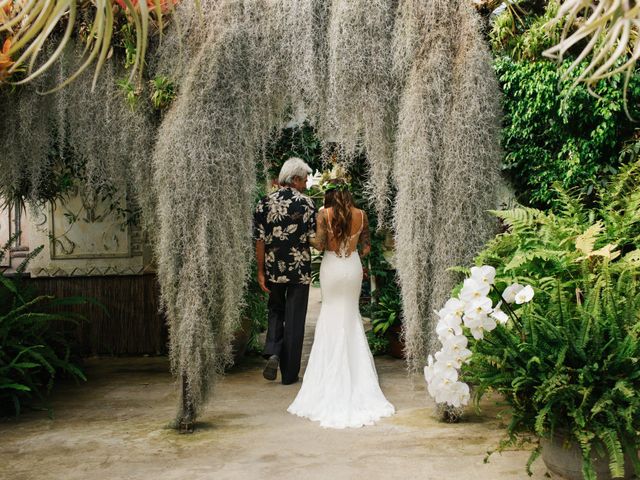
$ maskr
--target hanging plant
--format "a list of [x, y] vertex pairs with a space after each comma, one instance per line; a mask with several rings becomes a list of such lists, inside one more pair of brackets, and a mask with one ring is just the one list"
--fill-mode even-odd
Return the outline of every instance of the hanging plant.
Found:
[[[444, 300], [457, 277], [445, 268], [469, 261], [494, 227], [483, 212], [495, 207], [495, 185], [499, 180], [499, 92], [476, 14], [466, 0], [404, 0], [397, 2], [362, 0], [282, 0], [265, 2], [211, 1], [203, 8], [200, 22], [196, 4], [182, 1], [175, 11], [176, 21], [161, 42], [152, 45], [149, 70], [152, 77], [174, 79], [178, 94], [157, 124], [147, 101], [132, 110], [114, 99], [121, 95], [114, 80], [122, 77], [122, 66], [106, 59], [98, 81], [85, 73], [53, 96], [36, 98], [29, 92], [13, 97], [3, 90], [2, 113], [20, 119], [2, 134], [14, 153], [2, 163], [0, 183], [6, 185], [26, 176], [37, 185], [51, 140], [50, 128], [73, 147], [73, 155], [86, 161], [89, 182], [98, 185], [108, 180], [135, 193], [152, 234], [164, 307], [169, 318], [171, 367], [182, 386], [177, 421], [187, 428], [204, 407], [219, 374], [231, 359], [229, 345], [242, 309], [242, 300], [252, 252], [251, 227], [256, 177], [255, 159], [268, 143], [272, 132], [281, 130], [293, 117], [306, 118], [325, 144], [338, 144], [339, 154], [352, 163], [366, 161], [369, 184], [365, 192], [382, 215], [388, 208], [390, 193], [397, 191], [393, 214], [399, 278], [402, 289], [406, 352], [411, 369], [420, 368], [433, 346], [430, 336], [434, 306]], [[44, 90], [73, 75], [86, 59], [67, 48], [56, 73], [40, 78]], [[141, 59], [145, 49], [136, 44], [136, 55]], [[141, 2], [139, 18], [142, 23], [146, 6]], [[137, 15], [126, 1], [128, 14]], [[84, 94], [93, 85], [94, 95]]]

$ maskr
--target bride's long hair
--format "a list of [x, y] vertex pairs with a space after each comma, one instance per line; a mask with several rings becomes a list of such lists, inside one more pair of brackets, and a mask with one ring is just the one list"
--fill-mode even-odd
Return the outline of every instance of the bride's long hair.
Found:
[[330, 185], [325, 194], [324, 205], [325, 208], [332, 208], [332, 215], [330, 220], [332, 233], [335, 239], [339, 245], [346, 241], [350, 235], [352, 216], [352, 212], [351, 208], [355, 206], [351, 193], [348, 189], [348, 185], [343, 179], [333, 179], [328, 181]]

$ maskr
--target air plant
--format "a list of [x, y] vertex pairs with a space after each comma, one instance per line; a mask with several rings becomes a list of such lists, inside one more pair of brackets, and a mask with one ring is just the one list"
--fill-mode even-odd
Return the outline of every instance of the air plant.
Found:
[[[170, 89], [164, 78], [175, 79], [177, 94], [156, 126], [157, 116], [141, 107], [149, 102], [139, 102], [135, 110], [112, 100], [120, 95], [114, 79], [122, 77], [122, 66], [109, 58], [98, 81], [85, 73], [54, 95], [41, 97], [24, 87], [14, 98], [0, 89], [0, 114], [8, 116], [15, 106], [19, 122], [0, 133], [13, 154], [1, 158], [0, 183], [10, 185], [26, 177], [39, 184], [50, 146], [49, 125], [74, 148], [72, 154], [86, 165], [88, 181], [98, 185], [107, 180], [135, 194], [153, 241], [162, 296], [169, 322], [171, 367], [182, 386], [178, 422], [188, 425], [205, 406], [217, 378], [231, 358], [230, 341], [242, 310], [244, 281], [250, 273], [252, 215], [256, 185], [256, 159], [273, 133], [285, 127], [295, 111], [307, 119], [327, 145], [337, 142], [351, 161], [368, 161], [371, 202], [384, 211], [390, 181], [397, 190], [394, 220], [408, 362], [415, 371], [422, 366], [433, 347], [434, 306], [445, 300], [457, 278], [445, 268], [468, 262], [493, 230], [484, 212], [496, 206], [495, 195], [499, 169], [499, 91], [477, 16], [466, 0], [401, 0], [397, 2], [353, 0], [208, 0], [200, 22], [197, 5], [187, 1], [177, 6], [171, 32], [149, 54], [149, 71], [163, 93], [155, 98], [161, 103]], [[57, 74], [45, 76], [46, 86], [74, 72], [73, 49], [66, 49]], [[85, 95], [91, 82], [96, 86], [93, 95]], [[97, 45], [91, 34], [89, 51]], [[126, 14], [136, 15], [132, 3]], [[145, 50], [136, 47], [140, 59]]]
[[543, 52], [545, 56], [562, 61], [569, 53], [578, 55], [564, 74], [565, 79], [587, 59], [590, 59], [588, 64], [575, 79], [575, 84], [583, 82], [591, 87], [600, 80], [608, 78], [621, 72], [625, 72], [625, 92], [631, 76], [636, 68], [636, 63], [640, 55], [640, 3], [633, 0], [565, 0], [561, 5], [555, 18], [550, 22], [550, 26], [558, 24], [562, 26], [559, 43]]
[[[13, 82], [16, 84], [25, 84], [39, 77], [50, 68], [60, 57], [75, 31], [81, 23], [80, 11], [85, 5], [77, 0], [64, 0], [53, 2], [46, 0], [1, 0], [0, 5], [0, 34], [4, 34], [10, 40], [8, 51], [3, 51], [3, 55], [16, 59], [5, 71], [5, 77], [13, 76], [20, 68], [25, 67], [25, 77]], [[162, 15], [172, 9], [176, 1], [158, 0], [139, 2], [135, 0], [118, 0], [116, 9], [111, 0], [97, 0], [91, 3], [91, 7], [94, 11], [81, 65], [65, 80], [47, 93], [57, 90], [69, 84], [91, 65], [95, 63], [95, 69], [92, 88], [96, 86], [97, 79], [111, 51], [115, 19], [119, 12], [124, 12], [135, 29], [135, 53], [130, 78], [132, 82], [136, 75], [141, 76], [148, 42], [150, 18], [154, 16], [160, 30], [162, 30]], [[44, 61], [39, 61], [45, 44], [57, 41], [57, 48], [46, 57]], [[59, 39], [56, 33], [62, 25], [65, 31]]]

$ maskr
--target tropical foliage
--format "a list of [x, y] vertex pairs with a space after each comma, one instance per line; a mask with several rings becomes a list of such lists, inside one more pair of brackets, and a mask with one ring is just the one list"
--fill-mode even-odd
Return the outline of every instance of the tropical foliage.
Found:
[[[591, 87], [599, 81], [624, 72], [625, 86], [636, 70], [636, 63], [640, 55], [640, 6], [636, 2], [612, 0], [564, 0], [551, 23], [557, 28], [561, 27], [559, 38], [556, 44], [543, 53], [547, 56], [561, 60], [568, 56], [576, 57], [567, 70], [566, 77], [578, 71], [573, 84], [584, 82]], [[586, 58], [590, 58], [587, 65], [580, 63]]]
[[[593, 88], [598, 97], [591, 95], [584, 86], [573, 87], [571, 78], [562, 82], [561, 77], [567, 62], [560, 67], [548, 61], [515, 61], [507, 57], [496, 59], [496, 70], [505, 94], [505, 118], [503, 134], [503, 143], [506, 153], [504, 168], [513, 180], [514, 187], [521, 202], [541, 207], [554, 206], [559, 197], [553, 186], [556, 182], [565, 189], [580, 188], [583, 193], [590, 195], [597, 184], [602, 185], [621, 165], [620, 152], [625, 141], [633, 135], [637, 125], [625, 115], [621, 74], [601, 82]], [[633, 115], [640, 113], [640, 75], [634, 75], [628, 89], [630, 108]]]
[[[141, 78], [145, 56], [152, 25], [162, 31], [164, 15], [172, 9], [177, 0], [153, 0], [141, 2], [137, 0], [100, 0], [89, 3], [72, 0], [58, 1], [54, 3], [45, 1], [3, 0], [0, 4], [0, 39], [3, 45], [0, 67], [0, 81], [13, 76], [20, 76], [14, 83], [21, 84], [30, 82], [42, 75], [60, 59], [65, 49], [75, 36], [81, 37], [87, 45], [80, 66], [55, 88], [61, 88], [74, 80], [91, 65], [95, 64], [92, 87], [95, 88], [99, 74], [112, 51], [113, 43], [118, 44], [122, 33], [125, 42], [129, 44], [127, 66], [132, 66], [129, 81]], [[47, 51], [46, 46], [53, 42], [59, 43], [54, 50]], [[44, 61], [37, 62], [40, 55], [45, 56]], [[60, 30], [64, 32], [61, 37], [57, 34]]]
[[577, 281], [583, 273], [581, 262], [585, 256], [590, 258], [611, 256], [613, 260], [629, 255], [640, 246], [640, 162], [635, 162], [624, 167], [614, 179], [605, 186], [597, 187], [597, 196], [593, 208], [586, 208], [579, 196], [566, 194], [559, 189], [560, 203], [555, 212], [524, 208], [493, 212], [507, 224], [508, 231], [497, 236], [475, 260], [480, 263], [494, 265], [498, 270], [500, 277], [529, 282], [542, 283], [549, 278], [560, 278], [564, 281]]
[[[72, 349], [68, 324], [75, 325], [84, 318], [62, 310], [66, 306], [87, 303], [88, 299], [76, 297], [57, 299], [49, 295], [38, 295], [31, 292], [19, 279], [27, 265], [28, 261], [41, 251], [41, 247], [32, 252], [17, 269], [17, 278], [0, 274], [0, 415], [12, 412], [18, 416], [25, 403], [31, 403], [36, 399], [43, 402], [58, 378], [66, 376], [78, 380], [87, 380], [78, 363], [78, 359]], [[15, 235], [0, 249], [0, 261], [4, 258], [16, 237]]]
[[[590, 0], [507, 0], [503, 2], [496, 0], [473, 0], [479, 11], [488, 15], [505, 6], [493, 32], [494, 48], [496, 39], [513, 50], [517, 57], [538, 57], [542, 55], [558, 61], [570, 60], [562, 76], [563, 82], [571, 77], [573, 86], [583, 83], [590, 89], [600, 81], [622, 73], [624, 90], [637, 68], [637, 61], [640, 56], [640, 41], [639, 36], [640, 10], [635, 2], [611, 0], [600, 1]], [[527, 34], [521, 35], [525, 30]]]
[[[508, 437], [501, 447], [514, 444], [531, 433], [543, 438], [564, 432], [582, 448], [584, 478], [594, 478], [591, 451], [608, 454], [612, 476], [620, 476], [624, 466], [624, 454], [636, 452], [639, 446], [640, 406], [633, 392], [640, 387], [640, 372], [636, 365], [640, 347], [637, 328], [640, 323], [640, 162], [625, 167], [609, 185], [599, 188], [595, 209], [586, 209], [579, 199], [561, 192], [558, 213], [527, 208], [495, 212], [508, 226], [508, 230], [496, 237], [475, 260], [484, 267], [473, 267], [470, 277], [439, 313], [438, 335], [445, 346], [425, 371], [431, 392], [438, 401], [457, 406], [469, 400], [470, 391], [457, 375], [462, 368], [462, 378], [477, 387], [473, 394], [477, 403], [488, 390], [500, 392], [508, 406], [511, 419], [507, 429]], [[539, 448], [533, 452], [529, 465], [539, 452]]]
[[[504, 92], [505, 120], [503, 134], [503, 145], [506, 152], [504, 167], [515, 188], [518, 199], [521, 203], [543, 208], [554, 207], [557, 199], [553, 183], [559, 183], [565, 190], [578, 187], [589, 197], [595, 185], [605, 183], [610, 175], [615, 174], [620, 166], [635, 159], [621, 154], [623, 147], [637, 135], [637, 126], [633, 118], [639, 113], [640, 73], [636, 70], [614, 73], [595, 83], [585, 84], [579, 76], [589, 62], [578, 55], [578, 51], [570, 49], [557, 64], [545, 58], [542, 53], [554, 45], [563, 32], [559, 23], [554, 23], [560, 4], [557, 0], [541, 3], [517, 15], [506, 11], [495, 18], [490, 32], [491, 46], [496, 57], [495, 67]], [[571, 68], [576, 60], [578, 68]]]
[[[573, 291], [557, 277], [555, 292], [552, 285], [543, 286], [540, 290], [545, 296], [513, 314], [507, 324], [492, 331], [487, 341], [473, 342], [470, 348], [473, 352], [468, 365], [464, 367], [464, 378], [478, 387], [474, 393], [477, 403], [487, 390], [499, 392], [505, 398], [511, 418], [507, 427], [508, 438], [500, 448], [517, 443], [524, 436], [550, 437], [555, 434], [566, 435], [582, 449], [584, 479], [596, 479], [592, 464], [592, 453], [609, 457], [611, 475], [616, 479], [624, 474], [625, 455], [636, 459], [639, 446], [640, 404], [635, 393], [640, 386], [640, 372], [637, 367], [640, 344], [638, 325], [640, 321], [640, 285], [638, 281], [638, 268], [623, 260], [613, 267], [607, 257], [591, 262], [585, 259], [581, 266], [592, 271], [571, 284]], [[539, 448], [533, 452], [529, 465], [539, 452]], [[636, 461], [636, 472], [640, 473], [640, 464]]]

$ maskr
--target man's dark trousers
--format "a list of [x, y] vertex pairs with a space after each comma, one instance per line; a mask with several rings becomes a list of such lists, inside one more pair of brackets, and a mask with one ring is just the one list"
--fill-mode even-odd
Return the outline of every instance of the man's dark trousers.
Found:
[[264, 353], [267, 358], [272, 355], [278, 355], [280, 359], [280, 368], [283, 385], [293, 383], [298, 379], [300, 368], [309, 290], [309, 284], [282, 284], [268, 283], [270, 291], [268, 306], [268, 326], [266, 343]]

